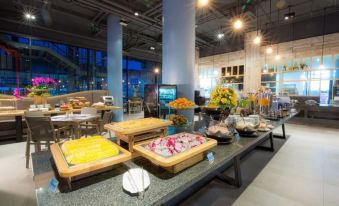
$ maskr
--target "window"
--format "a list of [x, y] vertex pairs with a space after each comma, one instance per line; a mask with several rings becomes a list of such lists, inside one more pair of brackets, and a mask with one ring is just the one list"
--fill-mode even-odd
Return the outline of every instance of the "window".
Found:
[[[58, 81], [57, 87], [51, 91], [53, 95], [75, 92], [84, 90], [101, 89], [107, 89], [107, 56], [106, 51], [95, 50], [90, 48], [85, 48], [77, 47], [65, 44], [36, 39], [31, 39], [24, 37], [5, 34], [0, 34], [7, 41], [12, 41], [23, 44], [29, 44], [30, 40], [34, 46], [33, 50], [38, 50], [30, 53], [28, 48], [24, 48], [20, 50], [20, 67], [18, 75], [19, 77], [19, 86], [23, 92], [25, 87], [31, 84], [31, 79], [38, 76], [50, 77]], [[141, 97], [143, 94], [143, 84], [154, 84], [154, 75], [153, 71], [155, 63], [131, 58], [124, 57], [123, 61], [125, 69], [128, 62], [129, 78], [133, 86], [129, 87], [128, 97], [132, 96], [138, 88]], [[14, 57], [9, 55], [0, 49], [0, 93], [12, 94], [16, 84], [16, 76], [15, 61]], [[128, 83], [124, 81], [123, 85], [125, 94]], [[51, 50], [41, 49], [41, 47], [47, 48]], [[59, 58], [61, 54], [65, 58]], [[127, 73], [124, 72], [124, 79]], [[161, 78], [161, 73], [158, 78]]]

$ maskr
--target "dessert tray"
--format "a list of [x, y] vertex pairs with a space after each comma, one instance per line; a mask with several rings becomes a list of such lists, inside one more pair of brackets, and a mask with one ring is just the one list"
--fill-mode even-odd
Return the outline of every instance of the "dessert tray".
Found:
[[171, 121], [157, 118], [145, 118], [143, 119], [138, 119], [125, 121], [123, 122], [108, 124], [105, 125], [104, 128], [118, 133], [127, 135], [132, 134], [138, 133], [159, 128], [166, 127], [173, 124], [172, 123]]
[[93, 137], [84, 138], [76, 140], [71, 140], [64, 142], [51, 145], [51, 152], [57, 167], [57, 169], [61, 177], [69, 178], [90, 173], [94, 171], [100, 170], [131, 159], [131, 153], [112, 142], [112, 141], [101, 136], [91, 136]]
[[164, 168], [172, 173], [176, 173], [193, 165], [202, 160], [204, 157], [203, 153], [207, 150], [217, 145], [217, 141], [213, 139], [208, 138], [198, 135], [187, 133], [181, 133], [173, 135], [162, 138], [158, 138], [154, 140], [148, 140], [137, 144], [133, 146], [133, 149], [139, 153], [142, 156], [148, 159], [155, 164]]

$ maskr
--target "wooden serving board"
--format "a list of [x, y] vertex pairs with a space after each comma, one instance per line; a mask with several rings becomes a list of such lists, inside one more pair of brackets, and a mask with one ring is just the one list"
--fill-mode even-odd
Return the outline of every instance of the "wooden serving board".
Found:
[[[154, 118], [143, 118], [145, 119], [132, 120], [121, 122], [109, 124], [104, 125], [104, 128], [110, 131], [116, 132], [120, 134], [127, 135], [138, 134], [152, 130], [154, 130], [160, 128], [166, 127], [173, 124], [172, 121], [162, 119]], [[136, 126], [131, 126], [134, 125]]]
[[138, 152], [140, 155], [148, 159], [155, 164], [160, 166], [171, 172], [175, 173], [180, 171], [188, 167], [189, 167], [203, 159], [203, 152], [215, 146], [217, 146], [217, 141], [213, 139], [207, 138], [207, 142], [198, 146], [191, 148], [191, 149], [175, 155], [171, 157], [164, 157], [157, 154], [144, 148], [144, 144], [145, 145], [153, 141], [154, 140], [149, 140], [139, 143], [135, 144], [133, 147], [134, 151]]
[[81, 164], [69, 166], [64, 156], [61, 148], [60, 147], [59, 143], [54, 143], [56, 144], [51, 145], [51, 152], [57, 167], [60, 176], [64, 178], [70, 178], [82, 175], [106, 168], [114, 165], [131, 159], [131, 153], [119, 146], [114, 143], [113, 143], [119, 150], [119, 154], [115, 156], [99, 160]]

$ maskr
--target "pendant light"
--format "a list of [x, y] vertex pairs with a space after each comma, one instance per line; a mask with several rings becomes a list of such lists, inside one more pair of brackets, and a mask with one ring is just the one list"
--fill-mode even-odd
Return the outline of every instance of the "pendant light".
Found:
[[[279, 61], [281, 58], [281, 56], [279, 54], [279, 39], [280, 38], [276, 38], [278, 39], [276, 53], [275, 60]], [[278, 25], [278, 32], [277, 33], [278, 37], [281, 36], [279, 34], [280, 24], [279, 20], [280, 18], [280, 14], [279, 16], [280, 12], [280, 9], [278, 9], [278, 23], [277, 21]]]
[[322, 44], [322, 48], [321, 61], [319, 69], [320, 67], [320, 69], [324, 69], [325, 67], [323, 63], [324, 49], [325, 32], [326, 26], [326, 8], [324, 8], [323, 19], [323, 29]]
[[256, 10], [257, 24], [257, 34], [253, 41], [254, 44], [259, 45], [261, 42], [261, 36], [259, 34], [259, 21], [258, 8], [258, 4]]
[[236, 30], [241, 30], [243, 27], [243, 22], [240, 16], [240, 12], [239, 9], [240, 7], [239, 0], [238, 0], [237, 11], [237, 17], [234, 21], [233, 24], [233, 28]]
[[[271, 54], [273, 51], [271, 44], [272, 43], [270, 38], [270, 45], [267, 47], [266, 52], [267, 54]], [[270, 0], [270, 5], [269, 3], [270, 8], [269, 21], [269, 28], [271, 28], [271, 10], [272, 12], [271, 6], [272, 0]]]

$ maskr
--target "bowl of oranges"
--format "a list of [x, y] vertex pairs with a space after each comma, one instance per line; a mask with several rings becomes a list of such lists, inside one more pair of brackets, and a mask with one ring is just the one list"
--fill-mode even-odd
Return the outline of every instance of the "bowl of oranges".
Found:
[[168, 106], [173, 109], [178, 110], [184, 110], [195, 109], [197, 107], [194, 102], [191, 101], [185, 98], [179, 98], [173, 101], [168, 103]]

